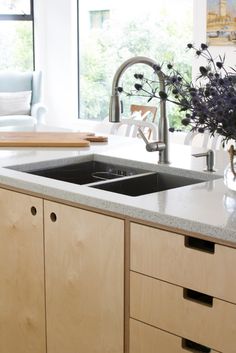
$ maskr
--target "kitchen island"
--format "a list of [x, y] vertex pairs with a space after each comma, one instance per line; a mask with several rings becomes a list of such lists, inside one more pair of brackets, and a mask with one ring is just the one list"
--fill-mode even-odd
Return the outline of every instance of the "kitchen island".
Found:
[[[15, 353], [46, 352], [53, 353], [95, 352], [108, 353], [155, 353], [159, 347], [162, 353], [191, 351], [235, 353], [236, 319], [236, 285], [235, 276], [236, 254], [236, 195], [227, 189], [222, 178], [224, 169], [228, 161], [227, 152], [216, 151], [215, 173], [205, 172], [206, 162], [204, 158], [195, 158], [191, 154], [204, 151], [188, 146], [170, 145], [170, 165], [157, 165], [158, 153], [147, 153], [142, 140], [109, 136], [109, 143], [95, 144], [88, 148], [66, 149], [40, 148], [0, 149], [0, 167], [1, 250], [1, 264], [2, 273], [1, 288], [6, 288], [0, 300], [6, 309], [0, 323], [4, 322], [4, 330], [0, 342], [0, 351]], [[85, 160], [89, 158], [152, 171], [158, 171], [201, 179], [200, 183], [134, 197], [38, 176], [21, 171], [35, 164], [42, 167], [53, 166]], [[13, 334], [16, 340], [10, 340]]]
[[[215, 173], [205, 172], [206, 166], [205, 158], [194, 158], [192, 154], [206, 150], [182, 145], [172, 145], [170, 149], [171, 165], [157, 165], [158, 152], [149, 153], [141, 140], [113, 136], [109, 136], [109, 143], [92, 144], [89, 148], [19, 148], [0, 148], [0, 182], [2, 186], [16, 189], [46, 198], [59, 200], [95, 208], [106, 211], [111, 211], [123, 216], [127, 216], [143, 220], [165, 225], [215, 237], [220, 241], [233, 245], [236, 241], [236, 208], [235, 193], [227, 188], [223, 182], [223, 175], [224, 169], [228, 162], [228, 154], [224, 151], [216, 151]], [[87, 155], [94, 155], [94, 160], [99, 160], [99, 156], [105, 157], [108, 162], [124, 164], [152, 171], [159, 171], [201, 178], [209, 182], [136, 197], [131, 197], [90, 188], [83, 185], [73, 185], [59, 181], [47, 179], [5, 168], [9, 166], [22, 165], [40, 162], [42, 166], [53, 166], [79, 161], [81, 157]]]

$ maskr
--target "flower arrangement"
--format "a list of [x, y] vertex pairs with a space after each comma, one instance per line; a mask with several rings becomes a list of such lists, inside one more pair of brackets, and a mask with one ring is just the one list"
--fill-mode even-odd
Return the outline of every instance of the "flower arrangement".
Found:
[[[232, 66], [227, 70], [225, 66], [225, 57], [218, 56], [215, 60], [212, 56], [207, 45], [203, 43], [198, 49], [192, 44], [187, 45], [188, 49], [194, 50], [196, 56], [206, 58], [206, 66], [199, 66], [199, 74], [195, 83], [187, 81], [182, 74], [170, 63], [166, 66], [168, 73], [164, 73], [166, 86], [166, 92], [159, 90], [158, 82], [145, 78], [143, 74], [137, 73], [134, 76], [137, 81], [134, 85], [134, 89], [129, 92], [125, 92], [123, 88], [119, 86], [118, 91], [126, 93], [129, 96], [138, 96], [147, 97], [149, 102], [154, 98], [171, 102], [179, 106], [179, 110], [185, 112], [185, 116], [181, 121], [184, 126], [189, 126], [192, 131], [203, 132], [207, 130], [213, 137], [216, 132], [222, 136], [222, 143], [226, 142], [230, 139], [236, 140], [236, 71]], [[156, 73], [160, 70], [163, 72], [163, 64], [161, 65], [155, 65], [153, 68]], [[170, 127], [170, 131], [175, 130]]]

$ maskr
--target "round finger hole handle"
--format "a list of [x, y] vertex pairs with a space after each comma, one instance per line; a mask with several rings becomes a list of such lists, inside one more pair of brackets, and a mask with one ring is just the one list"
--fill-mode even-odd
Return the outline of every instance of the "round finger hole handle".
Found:
[[52, 222], [56, 222], [57, 218], [56, 214], [53, 212], [50, 213], [50, 218]]
[[34, 217], [37, 213], [37, 210], [35, 206], [32, 206], [31, 209], [31, 213]]

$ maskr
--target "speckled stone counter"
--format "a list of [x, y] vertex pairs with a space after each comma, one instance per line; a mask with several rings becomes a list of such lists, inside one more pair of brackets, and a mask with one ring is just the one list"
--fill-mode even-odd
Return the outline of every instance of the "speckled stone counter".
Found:
[[[12, 188], [39, 195], [44, 198], [50, 198], [94, 208], [115, 213], [124, 217], [129, 217], [185, 231], [202, 234], [229, 245], [236, 246], [236, 194], [226, 188], [222, 178], [224, 169], [228, 162], [227, 152], [221, 151], [216, 151], [215, 173], [204, 172], [206, 163], [205, 158], [195, 158], [191, 154], [206, 151], [201, 149], [193, 148], [189, 146], [175, 145], [170, 145], [170, 165], [157, 165], [158, 152], [149, 153], [145, 151], [145, 147], [142, 140], [125, 138], [114, 136], [109, 136], [109, 143], [94, 144], [87, 148], [0, 148], [0, 181], [1, 187]], [[201, 183], [135, 197], [128, 196], [92, 188], [85, 185], [77, 185], [29, 174], [21, 171], [25, 169], [25, 164], [29, 169], [35, 162], [44, 167], [60, 165], [78, 161], [87, 158], [137, 167], [152, 171], [160, 171], [180, 175], [198, 178], [204, 181]], [[17, 170], [8, 169], [9, 166], [14, 166]]]

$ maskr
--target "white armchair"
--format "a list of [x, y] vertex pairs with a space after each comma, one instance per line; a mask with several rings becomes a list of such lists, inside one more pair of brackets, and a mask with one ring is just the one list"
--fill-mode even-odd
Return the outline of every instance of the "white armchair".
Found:
[[0, 131], [14, 130], [15, 131], [34, 131], [38, 124], [42, 124], [45, 116], [46, 110], [45, 106], [41, 103], [42, 85], [42, 71], [35, 71], [31, 72], [0, 72]]

